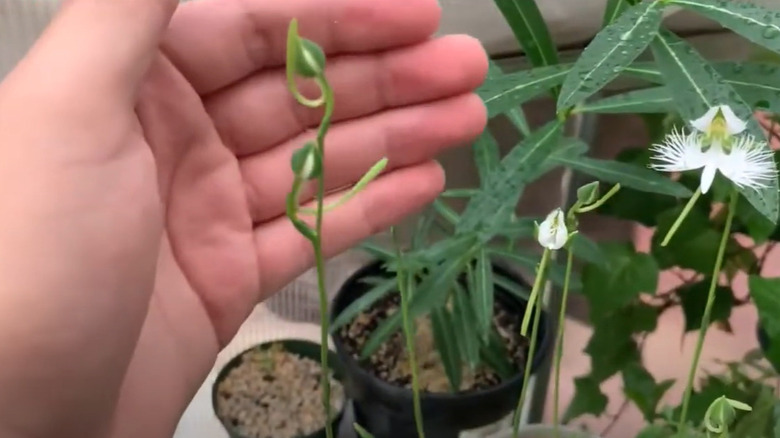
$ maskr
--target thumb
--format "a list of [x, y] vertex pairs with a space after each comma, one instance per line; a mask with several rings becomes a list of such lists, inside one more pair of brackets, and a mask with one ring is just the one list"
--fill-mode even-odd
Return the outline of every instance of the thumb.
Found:
[[35, 82], [41, 84], [52, 83], [52, 77], [56, 77], [56, 85], [60, 90], [66, 88], [73, 92], [107, 93], [102, 95], [108, 98], [117, 98], [116, 92], [132, 98], [152, 59], [161, 38], [178, 4], [178, 0], [66, 0], [48, 27], [18, 67], [26, 73], [44, 80]]

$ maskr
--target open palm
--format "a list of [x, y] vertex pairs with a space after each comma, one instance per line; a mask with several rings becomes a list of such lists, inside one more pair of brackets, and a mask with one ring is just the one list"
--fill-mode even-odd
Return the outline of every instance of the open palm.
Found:
[[[387, 227], [431, 200], [443, 188], [443, 174], [432, 158], [443, 149], [470, 140], [484, 128], [485, 114], [479, 99], [470, 92], [482, 81], [486, 70], [485, 55], [477, 42], [464, 37], [428, 38], [438, 25], [439, 10], [434, 0], [387, 0], [203, 1], [182, 5], [167, 26], [174, 5], [148, 0], [70, 1], [39, 44], [0, 88], [0, 169], [10, 182], [0, 198], [0, 210], [16, 214], [0, 233], [5, 248], [0, 248], [0, 291], [8, 303], [0, 307], [0, 338], [23, 363], [43, 359], [56, 366], [16, 368], [0, 364], [0, 385], [16, 397], [0, 397], [0, 430], [25, 437], [58, 435], [87, 436], [112, 431], [114, 436], [170, 436], [179, 415], [208, 372], [220, 348], [228, 342], [255, 305], [312, 265], [311, 250], [284, 215], [284, 200], [293, 179], [289, 164], [291, 153], [313, 135], [320, 113], [297, 106], [286, 90], [283, 68], [286, 28], [292, 16], [299, 18], [302, 35], [320, 43], [329, 55], [328, 76], [335, 90], [335, 123], [326, 142], [326, 186], [336, 196], [383, 156], [390, 160], [385, 174], [350, 202], [325, 216], [324, 249], [330, 256]], [[78, 43], [88, 47], [58, 71], [63, 82], [79, 83], [75, 87], [39, 80], [50, 72], [53, 54]], [[108, 34], [139, 35], [136, 45], [114, 42], [108, 51], [100, 39]], [[39, 320], [14, 326], [14, 313], [31, 306]], [[78, 22], [88, 27], [79, 35], [64, 33]], [[38, 105], [29, 111], [19, 109], [32, 99]], [[40, 424], [40, 413], [50, 411], [50, 421]], [[88, 64], [101, 55], [101, 68]], [[52, 238], [39, 240], [43, 228]]]

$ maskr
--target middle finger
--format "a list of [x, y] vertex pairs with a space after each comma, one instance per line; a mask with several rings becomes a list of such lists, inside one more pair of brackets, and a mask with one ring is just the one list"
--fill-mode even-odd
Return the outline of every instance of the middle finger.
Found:
[[[479, 86], [484, 79], [487, 69], [486, 54], [478, 41], [466, 36], [447, 36], [414, 46], [379, 54], [333, 58], [327, 67], [327, 77], [334, 91], [335, 108], [333, 120], [338, 121], [369, 115], [382, 110], [427, 102], [468, 92]], [[305, 108], [294, 100], [287, 89], [283, 70], [278, 69], [259, 74], [209, 97], [205, 104], [224, 142], [239, 157], [264, 151], [295, 136], [319, 123], [322, 111]], [[301, 87], [304, 94], [311, 97], [317, 94], [311, 83]]]

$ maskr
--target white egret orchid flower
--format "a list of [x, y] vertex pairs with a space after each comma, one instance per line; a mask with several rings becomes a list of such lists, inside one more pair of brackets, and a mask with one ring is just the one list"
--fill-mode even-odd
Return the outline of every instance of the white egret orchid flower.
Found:
[[546, 218], [538, 227], [538, 233], [537, 240], [541, 246], [550, 250], [559, 250], [566, 244], [569, 236], [563, 211], [559, 207], [550, 213]]
[[737, 186], [758, 189], [768, 186], [777, 173], [772, 151], [767, 148], [763, 142], [744, 132], [747, 126], [746, 122], [737, 117], [729, 106], [722, 105], [711, 108], [701, 117], [690, 122], [694, 132], [687, 133], [677, 130], [668, 135], [662, 143], [653, 146], [651, 150], [654, 154], [651, 168], [665, 172], [679, 172], [703, 168], [699, 190], [705, 194], [710, 188], [718, 171]]

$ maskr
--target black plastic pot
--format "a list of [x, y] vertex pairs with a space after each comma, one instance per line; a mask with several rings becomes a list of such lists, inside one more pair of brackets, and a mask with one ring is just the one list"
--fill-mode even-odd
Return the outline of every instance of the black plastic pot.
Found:
[[[414, 420], [412, 390], [383, 381], [364, 368], [347, 351], [340, 336], [333, 335], [334, 342], [338, 356], [344, 366], [347, 394], [353, 403], [356, 421], [377, 438], [412, 438], [417, 436]], [[421, 402], [426, 438], [458, 438], [459, 432], [484, 426], [498, 421], [511, 412], [516, 406], [522, 386], [523, 375], [519, 374], [488, 389], [457, 394], [439, 393], [433, 394], [427, 393], [421, 394]], [[354, 273], [339, 290], [332, 305], [332, 320], [347, 306], [367, 291], [368, 287], [359, 280], [368, 276], [384, 275], [380, 262], [375, 262]], [[541, 364], [550, 350], [552, 339], [550, 321], [544, 311], [541, 316], [539, 332], [537, 336], [537, 347], [532, 367], [532, 372]], [[522, 314], [527, 303], [497, 285], [495, 299], [509, 310]], [[498, 266], [494, 266], [494, 271], [512, 279], [530, 291], [530, 286], [516, 275]]]
[[[281, 344], [285, 351], [320, 362], [320, 344], [304, 340], [290, 339], [285, 340], [278, 340], [254, 346], [244, 351], [229, 361], [222, 369], [218, 375], [212, 387], [212, 404], [215, 414], [231, 438], [248, 438], [236, 430], [235, 426], [216, 415], [217, 394], [217, 389], [219, 384], [227, 375], [232, 370], [242, 363], [242, 359], [245, 353], [257, 349], [267, 349], [276, 344]], [[335, 353], [332, 351], [329, 352], [329, 365], [335, 379], [343, 383], [344, 370]], [[339, 411], [333, 418], [331, 423], [334, 434], [337, 433], [339, 425], [343, 416], [347, 401], [346, 393], [344, 403]], [[301, 436], [295, 438], [326, 438], [325, 427], [308, 435]]]

